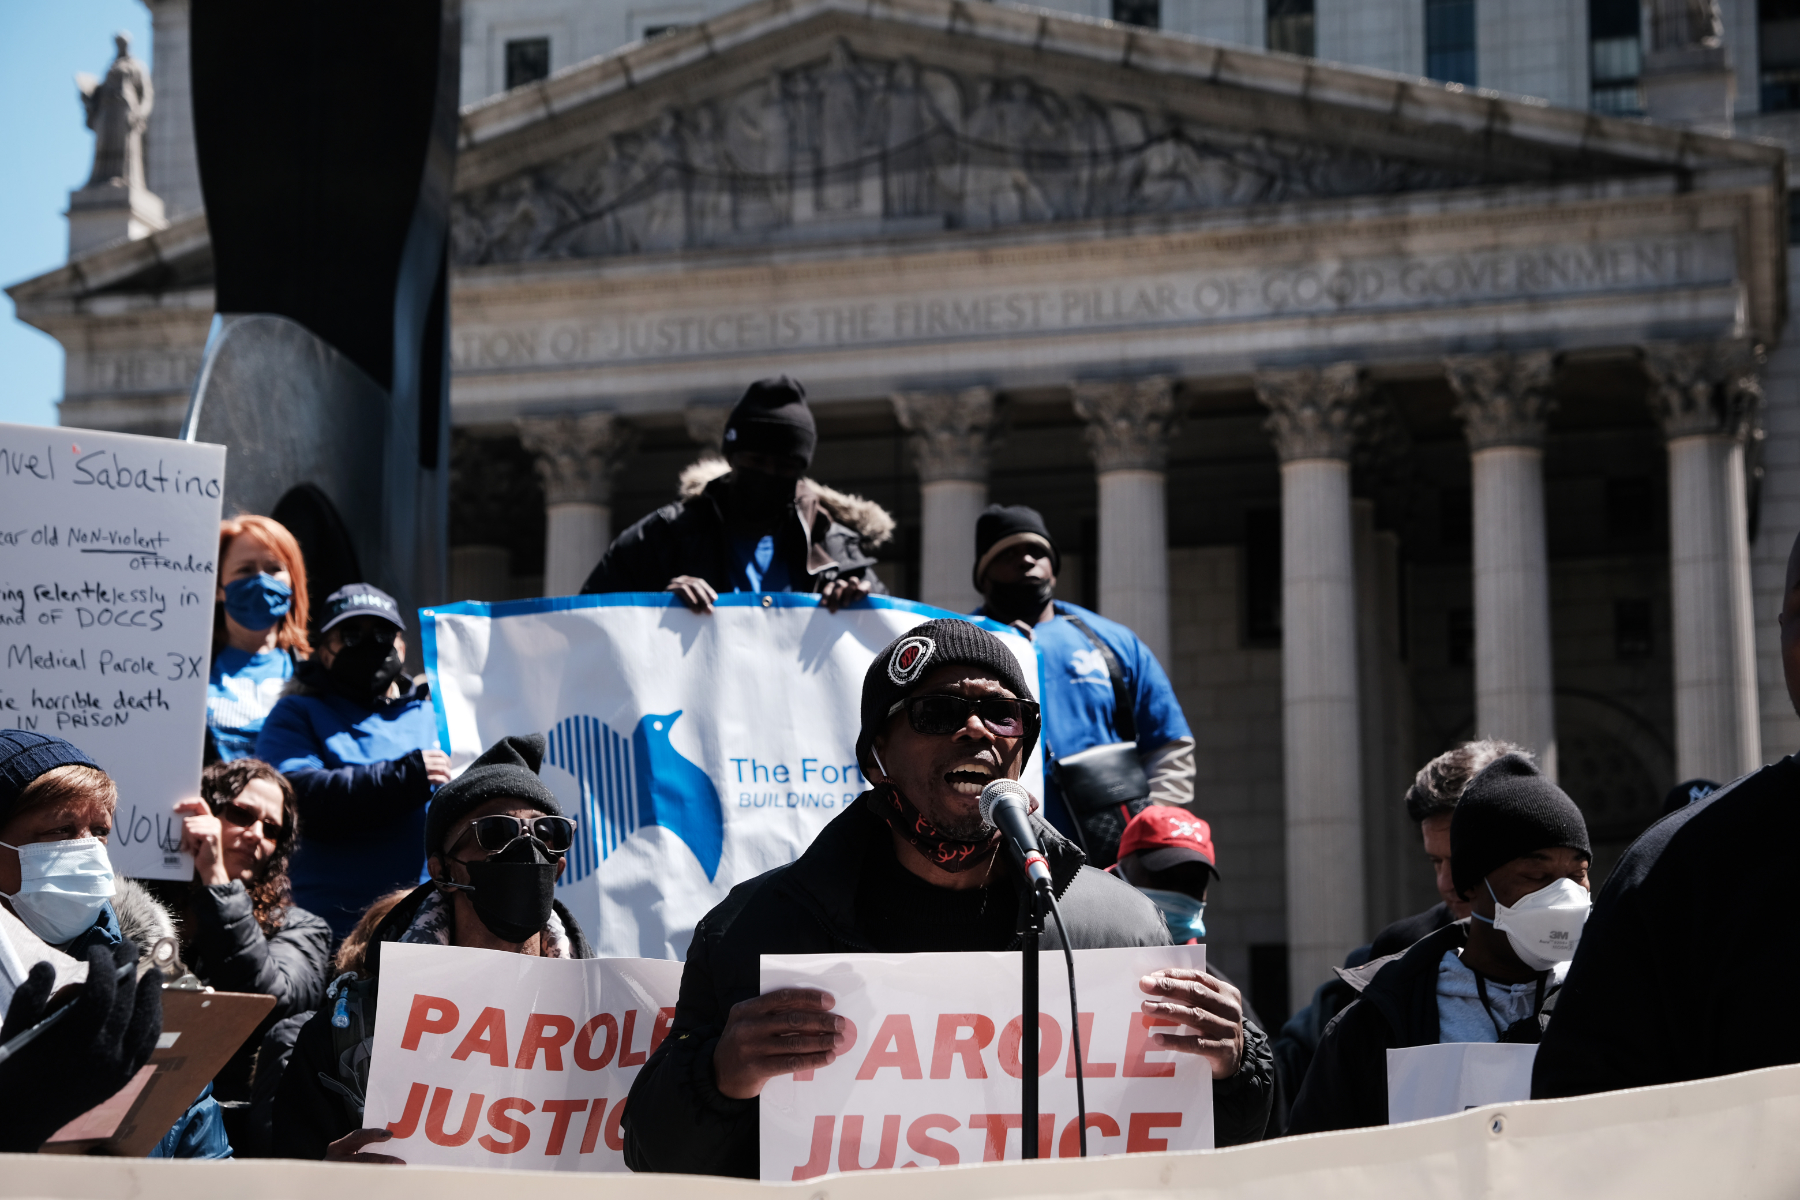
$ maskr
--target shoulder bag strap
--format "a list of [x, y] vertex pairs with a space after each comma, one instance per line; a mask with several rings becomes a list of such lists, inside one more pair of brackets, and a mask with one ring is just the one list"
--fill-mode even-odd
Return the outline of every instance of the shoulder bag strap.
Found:
[[1125, 680], [1121, 665], [1113, 651], [1086, 623], [1076, 616], [1064, 614], [1064, 618], [1082, 633], [1100, 653], [1108, 670], [1115, 701], [1114, 728], [1121, 741], [1136, 743], [1137, 739], [1134, 698]]

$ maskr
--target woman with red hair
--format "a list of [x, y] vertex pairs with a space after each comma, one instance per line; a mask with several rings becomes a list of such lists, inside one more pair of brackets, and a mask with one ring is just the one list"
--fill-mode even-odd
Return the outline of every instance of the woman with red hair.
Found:
[[214, 648], [208, 687], [208, 761], [252, 757], [262, 724], [294, 673], [297, 662], [311, 654], [307, 636], [308, 608], [305, 564], [297, 540], [283, 525], [263, 515], [241, 515], [221, 522]]

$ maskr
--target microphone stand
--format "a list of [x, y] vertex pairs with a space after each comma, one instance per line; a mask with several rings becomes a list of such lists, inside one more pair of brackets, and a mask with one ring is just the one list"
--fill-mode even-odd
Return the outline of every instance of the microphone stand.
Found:
[[1022, 1158], [1028, 1160], [1040, 1158], [1038, 1109], [1039, 1105], [1039, 1061], [1040, 1051], [1039, 1006], [1039, 940], [1044, 928], [1041, 887], [1032, 886], [1026, 911], [1025, 926], [1020, 932], [1022, 939], [1022, 973], [1021, 1060]]

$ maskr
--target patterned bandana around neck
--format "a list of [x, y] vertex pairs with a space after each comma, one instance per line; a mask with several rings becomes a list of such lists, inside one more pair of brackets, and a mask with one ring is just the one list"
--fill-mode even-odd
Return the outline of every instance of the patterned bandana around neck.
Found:
[[891, 828], [939, 869], [955, 874], [986, 864], [999, 846], [1001, 832], [995, 827], [979, 840], [967, 840], [948, 837], [937, 829], [920, 811], [891, 784], [883, 783], [875, 786], [869, 795], [869, 801], [875, 811]]

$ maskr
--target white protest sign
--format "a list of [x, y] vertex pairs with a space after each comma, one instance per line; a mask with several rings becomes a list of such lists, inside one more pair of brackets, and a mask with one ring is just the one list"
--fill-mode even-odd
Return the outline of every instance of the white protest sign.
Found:
[[[1021, 1157], [1021, 956], [1016, 953], [919, 953], [891, 955], [763, 955], [761, 991], [790, 987], [818, 988], [833, 995], [836, 1014], [850, 1019], [854, 1041], [830, 1067], [770, 1080], [760, 1097], [760, 1171], [763, 1181], [799, 1181], [830, 1172], [948, 1165]], [[1178, 1033], [1175, 1022], [1143, 1014], [1139, 978], [1160, 968], [1204, 968], [1204, 945], [1075, 951], [1089, 1155], [1213, 1148], [1211, 1066], [1203, 1058], [1158, 1048], [1150, 1037], [1159, 1027]], [[1075, 1062], [1071, 1046], [1066, 965], [1061, 952], [1041, 954], [1039, 1136], [1041, 1157], [1078, 1156]]]
[[382, 946], [381, 986], [363, 1125], [389, 1128], [395, 1135], [379, 1149], [413, 1164], [623, 1172], [621, 1128], [625, 1099], [639, 1068], [667, 1032], [673, 1016], [683, 966], [668, 960], [551, 959], [478, 949], [391, 943]]
[[1530, 1100], [1532, 1071], [1537, 1045], [1528, 1044], [1472, 1043], [1446, 1043], [1386, 1050], [1390, 1124], [1442, 1116], [1493, 1103]]
[[[668, 594], [581, 596], [494, 604], [466, 603], [421, 611], [424, 649], [443, 744], [458, 770], [504, 735], [543, 731], [550, 741], [541, 775], [579, 825], [557, 895], [591, 934], [601, 957], [684, 957], [695, 925], [736, 884], [798, 858], [821, 828], [867, 787], [854, 755], [863, 678], [875, 655], [899, 635], [929, 619], [957, 615], [907, 601], [873, 597], [833, 614], [804, 594], [726, 595], [707, 616], [693, 614]], [[1038, 662], [1030, 642], [992, 622], [978, 621], [1008, 644], [1037, 692]], [[1034, 754], [1021, 780], [1034, 795], [1043, 795], [1039, 756]]]
[[177, 851], [182, 827], [171, 811], [178, 800], [198, 795], [217, 575], [216, 564], [226, 451], [220, 446], [78, 429], [0, 424], [0, 688], [0, 726], [52, 734], [74, 743], [110, 774], [119, 787], [119, 801], [108, 849], [118, 874], [150, 878], [188, 878], [192, 863]]

